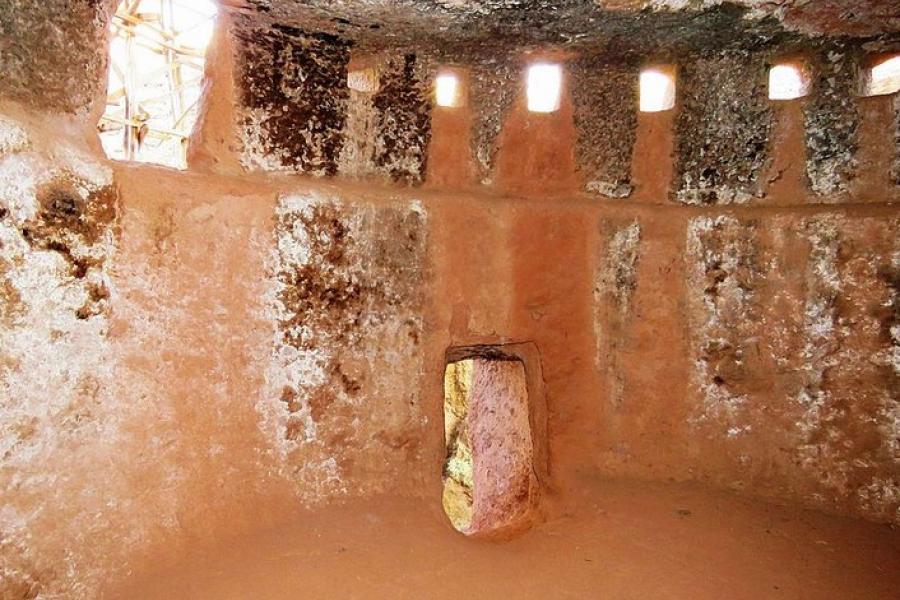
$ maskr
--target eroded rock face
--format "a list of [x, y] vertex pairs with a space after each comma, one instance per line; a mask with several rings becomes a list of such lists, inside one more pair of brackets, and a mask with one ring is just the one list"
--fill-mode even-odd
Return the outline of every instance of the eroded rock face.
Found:
[[[896, 305], [897, 219], [859, 218], [825, 215], [805, 218], [779, 218], [767, 222], [729, 217], [702, 217], [691, 220], [688, 231], [687, 278], [690, 304], [694, 394], [697, 400], [692, 420], [698, 434], [727, 441], [726, 451], [748, 474], [738, 486], [765, 484], [760, 469], [768, 462], [811, 503], [895, 523], [900, 517], [900, 493], [896, 444], [898, 391]], [[802, 280], [792, 275], [805, 272]]]
[[[78, 586], [88, 586], [98, 574], [91, 552], [60, 553], [57, 518], [65, 516], [72, 528], [83, 528], [70, 542], [84, 545], [87, 530], [101, 531], [105, 526], [96, 490], [80, 479], [73, 482], [66, 473], [77, 473], [98, 449], [97, 438], [112, 446], [118, 430], [114, 400], [103, 386], [113, 368], [107, 336], [110, 306], [110, 262], [113, 254], [118, 213], [118, 193], [109, 170], [62, 142], [49, 151], [34, 147], [30, 135], [16, 122], [0, 117], [0, 506], [0, 596], [18, 598], [49, 597], [55, 594], [72, 597]], [[69, 496], [61, 513], [59, 498]]]
[[102, 91], [106, 80], [107, 50], [107, 22], [117, 2], [113, 0], [7, 0], [0, 5], [0, 76], [3, 82], [0, 95], [32, 106], [40, 110], [56, 110], [70, 113], [85, 112]]
[[496, 143], [506, 116], [518, 95], [524, 91], [519, 64], [503, 57], [476, 63], [472, 68], [470, 100], [476, 117], [472, 125], [471, 140], [472, 150], [480, 182], [487, 184], [491, 182], [493, 168], [496, 161], [498, 148]]
[[305, 490], [318, 494], [374, 491], [384, 487], [418, 456], [424, 422], [417, 382], [422, 373], [422, 280], [425, 264], [425, 213], [417, 204], [382, 207], [346, 203], [325, 196], [284, 196], [278, 206], [276, 231], [278, 248], [275, 267], [275, 318], [278, 325], [265, 397], [257, 404], [265, 434], [272, 440], [285, 473], [307, 477]]
[[600, 228], [604, 243], [601, 247], [597, 271], [594, 277], [594, 329], [597, 342], [597, 362], [604, 370], [608, 378], [611, 391], [610, 400], [614, 408], [620, 408], [625, 398], [625, 380], [621, 372], [622, 359], [620, 346], [633, 317], [632, 302], [638, 283], [637, 269], [641, 255], [641, 239], [642, 229], [639, 221], [624, 222], [613, 220], [602, 220]]
[[737, 49], [710, 56], [700, 56], [682, 65], [679, 89], [681, 104], [676, 127], [675, 167], [677, 180], [676, 200], [688, 204], [721, 204], [744, 203], [760, 193], [759, 179], [769, 157], [769, 134], [772, 123], [771, 107], [766, 96], [766, 67], [761, 55], [746, 50]]
[[584, 57], [570, 66], [572, 81], [572, 94], [575, 106], [575, 121], [578, 137], [576, 156], [586, 182], [586, 190], [608, 197], [621, 198], [629, 196], [632, 192], [631, 173], [632, 154], [637, 135], [638, 90], [636, 83], [639, 69], [636, 65], [628, 64], [605, 63], [597, 58]]
[[821, 2], [804, 2], [800, 0], [705, 0], [697, 2], [682, 0], [486, 0], [478, 1], [434, 0], [402, 0], [398, 2], [339, 0], [305, 0], [301, 2], [278, 0], [247, 0], [261, 22], [281, 22], [329, 32], [351, 40], [361, 49], [383, 48], [388, 37], [394, 46], [410, 47], [415, 45], [453, 50], [464, 46], [486, 48], [556, 44], [574, 46], [608, 40], [612, 48], [628, 49], [668, 42], [710, 45], [748, 31], [792, 30], [814, 35], [819, 34], [869, 36], [900, 31], [900, 21], [890, 0], [863, 0], [850, 6], [836, 0]]
[[893, 103], [894, 119], [893, 123], [894, 133], [894, 157], [891, 170], [891, 181], [896, 185], [900, 185], [900, 93], [894, 96]]
[[427, 151], [431, 133], [431, 101], [430, 97], [431, 79], [414, 54], [407, 54], [388, 60], [382, 67], [379, 90], [372, 99], [376, 115], [374, 163], [377, 169], [383, 172], [393, 180], [409, 183], [421, 183], [424, 178], [427, 160]]
[[811, 189], [817, 194], [832, 202], [840, 199], [848, 190], [848, 186], [856, 174], [858, 163], [856, 155], [859, 145], [858, 133], [860, 118], [856, 104], [857, 86], [857, 74], [856, 61], [860, 50], [843, 44], [826, 45], [820, 52], [814, 64], [815, 76], [812, 97], [804, 109], [807, 153], [807, 175]]

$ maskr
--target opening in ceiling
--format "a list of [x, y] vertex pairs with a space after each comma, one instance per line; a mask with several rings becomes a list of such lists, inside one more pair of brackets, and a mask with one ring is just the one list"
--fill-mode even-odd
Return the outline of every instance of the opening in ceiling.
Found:
[[98, 125], [99, 135], [108, 158], [160, 164], [182, 169], [186, 167], [187, 142], [198, 115], [205, 65], [205, 53], [213, 32], [217, 7], [213, 0], [123, 0], [110, 23], [111, 33], [108, 91], [105, 111]]

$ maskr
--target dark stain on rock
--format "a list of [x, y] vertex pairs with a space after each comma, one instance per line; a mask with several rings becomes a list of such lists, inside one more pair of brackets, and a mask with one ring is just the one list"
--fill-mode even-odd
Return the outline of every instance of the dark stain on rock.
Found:
[[289, 386], [284, 386], [282, 391], [281, 400], [286, 406], [289, 413], [296, 413], [302, 408], [298, 397], [297, 391], [293, 388]]
[[285, 439], [292, 441], [294, 441], [298, 439], [305, 428], [301, 419], [295, 416], [291, 416], [288, 420], [285, 433]]
[[75, 181], [63, 179], [39, 188], [37, 195], [39, 210], [38, 218], [40, 227], [49, 230], [65, 231], [75, 235], [87, 246], [96, 244], [106, 232], [115, 219], [117, 194], [115, 188], [109, 186], [88, 193], [85, 197], [75, 189]]
[[343, 369], [340, 363], [336, 361], [331, 365], [329, 373], [333, 381], [337, 382], [346, 395], [350, 396], [354, 396], [358, 394], [362, 388], [360, 382], [346, 374]]
[[760, 194], [759, 179], [769, 159], [769, 134], [773, 121], [772, 112], [767, 96], [765, 60], [753, 49], [733, 48], [717, 53], [704, 53], [689, 59], [681, 65], [679, 92], [681, 107], [676, 124], [675, 161], [676, 185], [675, 198], [681, 203], [705, 205], [740, 203]]
[[6, 276], [6, 272], [9, 267], [9, 263], [0, 257], [0, 323], [9, 323], [18, 315], [25, 311], [20, 292]]
[[431, 105], [428, 94], [429, 84], [421, 78], [417, 70], [417, 59], [413, 53], [391, 59], [381, 73], [379, 90], [372, 100], [377, 114], [375, 150], [374, 160], [376, 167], [386, 172], [393, 180], [410, 184], [420, 184], [424, 178], [426, 167], [428, 146], [431, 136]]
[[[237, 74], [244, 144], [244, 162], [247, 167], [277, 168], [320, 175], [334, 175], [337, 171], [337, 163], [343, 143], [342, 131], [346, 116], [346, 104], [349, 94], [347, 86], [347, 65], [350, 59], [349, 44], [336, 36], [320, 33], [309, 33], [296, 28], [281, 25], [270, 28], [238, 27], [236, 33], [239, 43]], [[272, 156], [277, 160], [277, 167], [271, 165]]]
[[754, 341], [763, 318], [761, 306], [757, 298], [760, 286], [764, 284], [766, 274], [760, 254], [758, 235], [758, 222], [754, 220], [744, 221], [716, 220], [708, 231], [701, 232], [698, 237], [701, 247], [702, 278], [693, 284], [702, 286], [703, 305], [711, 308], [714, 319], [704, 324], [704, 331], [698, 341], [698, 358], [707, 365], [709, 378], [714, 385], [727, 388], [729, 392], [737, 394], [748, 393], [755, 390], [760, 378], [753, 368], [758, 365], [759, 349]]
[[334, 393], [329, 386], [319, 386], [309, 394], [308, 401], [311, 418], [317, 423], [321, 423], [328, 414], [330, 408], [334, 403], [336, 399]]
[[118, 194], [114, 186], [109, 186], [86, 193], [79, 190], [72, 176], [65, 176], [40, 187], [37, 192], [38, 210], [36, 217], [25, 224], [21, 230], [22, 236], [35, 249], [58, 252], [70, 266], [72, 276], [83, 280], [91, 268], [102, 266], [104, 259], [92, 253], [92, 249], [115, 224]]
[[89, 283], [87, 289], [88, 293], [88, 297], [83, 305], [76, 311], [76, 317], [81, 320], [86, 320], [92, 317], [105, 314], [108, 306], [109, 291], [105, 285], [101, 283]]
[[368, 240], [367, 249], [362, 249], [350, 231], [344, 214], [333, 204], [317, 204], [309, 212], [299, 211], [281, 215], [276, 226], [280, 235], [288, 235], [297, 226], [305, 232], [310, 259], [303, 264], [285, 265], [278, 275], [281, 285], [279, 300], [290, 316], [280, 323], [285, 344], [302, 349], [314, 348], [320, 340], [351, 345], [361, 341], [366, 326], [377, 325], [395, 308], [403, 305], [406, 297], [391, 284], [390, 277], [403, 272], [421, 249], [415, 229], [420, 223], [407, 222], [405, 216], [397, 223], [390, 223], [392, 232], [405, 242], [397, 245], [397, 238]]

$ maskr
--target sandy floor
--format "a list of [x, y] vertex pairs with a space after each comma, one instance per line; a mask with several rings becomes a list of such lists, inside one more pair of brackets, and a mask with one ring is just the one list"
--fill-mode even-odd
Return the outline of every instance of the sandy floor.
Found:
[[284, 599], [333, 598], [691, 598], [841, 598], [898, 598], [900, 587], [900, 532], [893, 528], [750, 501], [692, 486], [599, 481], [577, 506], [575, 513], [545, 524], [520, 539], [501, 544], [471, 541], [456, 534], [432, 511], [408, 501], [374, 501], [324, 509], [307, 515], [284, 527], [236, 539], [221, 547], [180, 558], [178, 568], [138, 575], [108, 596], [112, 598]]

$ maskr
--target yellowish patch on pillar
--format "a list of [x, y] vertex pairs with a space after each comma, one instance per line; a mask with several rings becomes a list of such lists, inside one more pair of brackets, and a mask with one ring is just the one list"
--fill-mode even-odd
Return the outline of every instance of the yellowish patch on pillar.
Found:
[[446, 365], [444, 380], [444, 414], [446, 457], [443, 474], [443, 506], [454, 527], [461, 532], [466, 532], [472, 521], [474, 490], [472, 449], [467, 420], [473, 365], [473, 360], [463, 360]]

